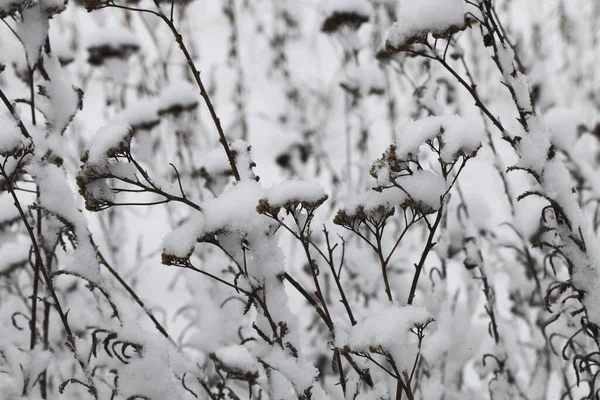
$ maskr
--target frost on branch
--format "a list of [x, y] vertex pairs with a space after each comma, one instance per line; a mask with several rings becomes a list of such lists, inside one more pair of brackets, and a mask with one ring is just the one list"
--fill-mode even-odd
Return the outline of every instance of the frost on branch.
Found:
[[448, 38], [453, 34], [467, 28], [474, 21], [466, 14], [470, 11], [466, 2], [462, 0], [401, 0], [397, 15], [397, 19], [389, 30], [386, 43], [386, 50], [390, 52], [398, 52], [406, 50], [413, 44], [425, 42], [428, 34], [432, 34], [434, 38]]

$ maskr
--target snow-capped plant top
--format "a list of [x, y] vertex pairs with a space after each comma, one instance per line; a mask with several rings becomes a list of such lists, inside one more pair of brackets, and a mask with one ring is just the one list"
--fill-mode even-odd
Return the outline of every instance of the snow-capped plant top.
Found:
[[466, 15], [470, 10], [468, 4], [463, 0], [401, 0], [396, 21], [389, 30], [386, 43], [386, 48], [391, 51], [399, 51], [407, 49], [411, 44], [425, 41], [429, 33], [438, 38], [448, 37], [452, 34], [465, 29], [472, 19]]
[[453, 115], [431, 117], [408, 123], [402, 126], [398, 134], [396, 156], [399, 159], [409, 159], [417, 155], [421, 145], [438, 137], [441, 147], [440, 157], [442, 161], [449, 163], [455, 161], [457, 157], [464, 155], [469, 157], [475, 154], [481, 145], [485, 135], [483, 128], [476, 122], [469, 119]]
[[297, 203], [316, 204], [323, 201], [327, 196], [322, 186], [317, 183], [311, 182], [306, 182], [298, 180], [291, 180], [273, 186], [265, 191], [263, 199], [270, 205], [274, 207], [282, 207], [290, 203]]
[[418, 349], [418, 338], [414, 327], [423, 328], [433, 321], [431, 314], [423, 307], [403, 306], [392, 304], [379, 312], [373, 313], [355, 325], [346, 334], [345, 339], [343, 334], [339, 337], [337, 345], [341, 347], [347, 346], [349, 351], [364, 352], [378, 352], [389, 353], [396, 362], [398, 370], [402, 371], [411, 367]]
[[174, 114], [176, 115], [184, 111], [193, 110], [198, 105], [199, 99], [198, 89], [188, 81], [180, 80], [179, 81], [173, 82], [163, 89], [158, 100], [158, 111], [159, 115], [168, 114]]
[[89, 149], [83, 158], [84, 162], [88, 165], [102, 169], [108, 165], [108, 158], [114, 157], [125, 149], [129, 147], [129, 143], [133, 134], [132, 129], [127, 122], [119, 121], [115, 121], [99, 129], [89, 145]]

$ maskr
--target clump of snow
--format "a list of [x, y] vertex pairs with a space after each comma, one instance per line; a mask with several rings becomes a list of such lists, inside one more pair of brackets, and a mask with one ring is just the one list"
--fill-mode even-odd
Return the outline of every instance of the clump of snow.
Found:
[[409, 159], [418, 153], [419, 147], [424, 143], [432, 140], [440, 134], [442, 138], [442, 148], [441, 155], [442, 161], [449, 163], [455, 160], [458, 155], [471, 155], [478, 150], [485, 136], [484, 130], [476, 123], [469, 119], [453, 115], [440, 116], [432, 117], [410, 122], [402, 126], [398, 134], [397, 144], [396, 157], [401, 160]]
[[190, 257], [194, 249], [196, 242], [203, 232], [204, 220], [203, 214], [195, 214], [187, 221], [164, 237], [163, 244], [164, 254], [169, 257], [173, 257], [180, 260], [186, 259]]
[[353, 217], [361, 212], [365, 213], [367, 217], [371, 217], [383, 211], [388, 211], [393, 208], [402, 204], [406, 201], [407, 195], [402, 190], [396, 189], [389, 189], [381, 191], [370, 190], [365, 193], [355, 197], [352, 202], [348, 203], [343, 209], [347, 215]]
[[67, 182], [64, 170], [52, 164], [34, 163], [28, 166], [27, 171], [34, 179], [39, 189], [39, 203], [42, 208], [51, 214], [56, 216], [66, 223], [68, 228], [72, 231], [76, 238], [77, 244], [76, 249], [68, 263], [70, 269], [98, 286], [103, 282], [100, 272], [95, 249], [90, 239], [90, 234], [87, 221], [79, 207], [74, 194]]
[[0, 18], [5, 18], [5, 17], [14, 13], [21, 8], [28, 2], [24, 0], [0, 0]]
[[8, 154], [13, 152], [23, 146], [22, 137], [20, 130], [16, 122], [12, 116], [5, 115], [4, 113], [0, 113], [0, 155], [6, 156]]
[[447, 184], [443, 177], [431, 171], [425, 170], [418, 170], [411, 175], [403, 176], [396, 179], [397, 183], [407, 195], [414, 206], [424, 212], [428, 212], [438, 210], [441, 205], [441, 199], [447, 190]]
[[156, 98], [147, 98], [143, 99], [139, 99], [134, 103], [132, 103], [125, 109], [115, 117], [115, 120], [119, 120], [126, 121], [131, 126], [134, 131], [141, 130], [149, 130], [160, 123], [160, 119], [158, 113], [158, 104]]
[[28, 65], [31, 67], [38, 63], [41, 54], [41, 50], [48, 35], [49, 25], [49, 15], [43, 11], [39, 3], [33, 6], [25, 8], [21, 11], [22, 19], [18, 24], [16, 32], [24, 47]]
[[93, 166], [105, 167], [107, 164], [107, 157], [113, 156], [118, 152], [122, 150], [129, 145], [129, 142], [133, 133], [131, 128], [128, 123], [121, 121], [117, 121], [100, 128], [92, 140], [89, 147], [86, 163]]
[[570, 152], [573, 148], [580, 133], [580, 127], [584, 126], [584, 119], [581, 113], [574, 109], [558, 107], [554, 107], [547, 111], [543, 118], [543, 120], [550, 133], [550, 141], [558, 148], [565, 151]]
[[385, 79], [382, 69], [375, 63], [367, 63], [359, 66], [352, 64], [347, 67], [344, 75], [340, 83], [340, 86], [349, 92], [358, 95], [383, 94], [385, 90]]
[[44, 67], [50, 80], [43, 83], [44, 93], [38, 100], [38, 106], [45, 116], [47, 124], [59, 133], [63, 133], [73, 118], [77, 110], [81, 108], [81, 99], [82, 93], [73, 86], [67, 74], [62, 68], [58, 58], [44, 55]]
[[162, 90], [158, 102], [158, 114], [172, 114], [176, 115], [184, 111], [189, 111], [194, 109], [197, 107], [199, 99], [198, 100], [199, 93], [198, 88], [189, 82], [184, 80], [180, 80], [171, 83]]
[[396, 304], [391, 304], [381, 311], [370, 315], [350, 328], [343, 343], [339, 343], [340, 347], [347, 346], [351, 350], [361, 352], [368, 352], [372, 349], [382, 349], [390, 353], [398, 367], [401, 371], [414, 363], [417, 349], [417, 337], [410, 330], [416, 325], [424, 326], [433, 319], [431, 315], [424, 307], [406, 306], [400, 306]]
[[469, 10], [467, 3], [462, 0], [401, 0], [396, 21], [389, 30], [386, 43], [386, 48], [395, 51], [400, 51], [405, 49], [412, 44], [416, 42], [422, 42], [426, 40], [427, 34], [431, 33], [435, 37], [446, 37], [453, 33], [463, 30], [467, 27], [469, 21], [467, 17]]
[[322, 186], [315, 182], [306, 182], [299, 180], [289, 180], [273, 186], [269, 189], [266, 190], [263, 199], [267, 201], [270, 206], [277, 207], [282, 207], [287, 204], [301, 202], [299, 203], [315, 204], [320, 202], [327, 196]]
[[251, 354], [247, 348], [241, 345], [233, 345], [219, 349], [215, 353], [216, 358], [224, 365], [228, 368], [244, 372], [258, 373], [258, 365], [256, 359]]

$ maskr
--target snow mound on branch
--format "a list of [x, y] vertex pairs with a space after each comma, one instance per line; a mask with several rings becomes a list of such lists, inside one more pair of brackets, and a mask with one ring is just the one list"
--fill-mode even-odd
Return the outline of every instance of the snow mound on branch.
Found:
[[311, 204], [317, 203], [327, 196], [322, 186], [317, 183], [311, 182], [306, 182], [299, 180], [291, 180], [273, 186], [269, 189], [266, 190], [263, 199], [267, 201], [270, 206], [277, 207], [281, 207], [289, 203], [304, 202]]
[[453, 33], [463, 30], [467, 27], [468, 21], [466, 14], [470, 11], [467, 4], [462, 0], [401, 0], [397, 20], [388, 31], [388, 35], [386, 43], [386, 47], [394, 51], [400, 51], [405, 49], [412, 44], [416, 42], [423, 42], [426, 38], [428, 33], [432, 34], [436, 37], [446, 37]]
[[251, 354], [247, 348], [241, 345], [233, 345], [219, 349], [215, 353], [216, 358], [224, 365], [228, 368], [244, 372], [258, 373], [258, 365], [256, 359]]
[[369, 190], [369, 191], [354, 198], [355, 199], [343, 208], [348, 216], [353, 217], [357, 215], [357, 213], [364, 212], [367, 217], [371, 217], [375, 214], [381, 211], [388, 211], [393, 208], [402, 204], [407, 198], [406, 194], [400, 190], [385, 190], [381, 191]]
[[181, 80], [172, 83], [162, 90], [158, 103], [158, 114], [177, 114], [183, 111], [188, 111], [194, 109], [198, 104], [198, 88], [187, 81]]
[[414, 363], [417, 349], [417, 336], [410, 330], [417, 325], [423, 326], [432, 321], [432, 315], [423, 307], [393, 305], [388, 306], [378, 313], [374, 313], [350, 328], [345, 339], [340, 347], [347, 346], [351, 351], [368, 352], [372, 350], [381, 349], [390, 353], [394, 359], [400, 371]]
[[568, 152], [572, 150], [579, 136], [581, 127], [584, 127], [584, 119], [582, 113], [574, 109], [558, 107], [554, 107], [546, 112], [543, 118], [544, 123], [550, 132], [550, 140], [557, 148]]
[[441, 205], [441, 198], [445, 193], [447, 189], [447, 184], [443, 177], [433, 172], [426, 170], [419, 170], [410, 175], [404, 176], [396, 179], [397, 184], [405, 191], [410, 200], [419, 208], [423, 210], [438, 210]]
[[207, 235], [222, 231], [252, 231], [256, 224], [264, 219], [257, 219], [256, 207], [264, 192], [255, 181], [248, 180], [239, 183], [223, 193], [220, 197], [209, 200], [201, 204], [202, 212], [194, 215], [191, 219], [164, 237], [163, 242], [164, 255], [182, 259], [188, 258], [192, 254], [196, 241]]
[[441, 155], [442, 161], [449, 163], [453, 161], [460, 155], [471, 155], [476, 152], [481, 145], [485, 135], [484, 130], [476, 123], [469, 119], [454, 115], [446, 115], [442, 116], [431, 117], [416, 121], [410, 122], [402, 126], [398, 135], [396, 155], [399, 160], [409, 159], [411, 155], [416, 155], [420, 146], [424, 143], [432, 140], [440, 134], [442, 138], [442, 146]]
[[158, 107], [157, 100], [153, 98], [147, 98], [145, 99], [139, 99], [134, 103], [131, 104], [116, 117], [117, 120], [125, 121], [135, 130], [139, 129], [144, 130], [148, 130], [160, 123], [160, 119], [158, 115]]
[[349, 92], [358, 95], [383, 94], [386, 86], [384, 73], [377, 63], [368, 63], [363, 65], [357, 66], [354, 63], [348, 66], [340, 83], [340, 86]]
[[123, 121], [115, 121], [99, 129], [98, 131], [91, 141], [88, 152], [88, 157], [86, 163], [99, 166], [107, 164], [107, 157], [111, 156], [115, 152], [122, 148], [131, 137], [132, 135], [132, 130], [128, 123]]
[[0, 113], [0, 154], [7, 154], [12, 152], [19, 148], [22, 144], [22, 138], [21, 133], [15, 120], [10, 116]]

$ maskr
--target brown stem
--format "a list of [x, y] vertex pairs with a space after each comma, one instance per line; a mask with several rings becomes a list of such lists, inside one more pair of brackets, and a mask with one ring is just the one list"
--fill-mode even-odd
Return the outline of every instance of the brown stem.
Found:
[[430, 251], [435, 245], [433, 241], [436, 231], [442, 219], [444, 204], [443, 206], [443, 202], [439, 210], [435, 221], [430, 230], [427, 242], [422, 254], [419, 262], [416, 266], [415, 275], [414, 275], [408, 299], [407, 304], [412, 305], [416, 291], [417, 286], [420, 275], [424, 264]]
[[200, 91], [200, 93], [208, 108], [212, 119], [219, 135], [219, 140], [227, 156], [233, 174], [237, 182], [241, 180], [237, 167], [235, 163], [235, 158], [229, 146], [219, 118], [217, 115], [211, 100], [200, 77], [200, 73], [196, 67], [187, 48], [184, 43], [182, 36], [177, 30], [172, 21], [163, 13], [157, 0], [154, 1], [159, 11], [159, 16], [167, 25], [173, 34], [185, 58]]
[[143, 309], [146, 314], [152, 321], [157, 329], [164, 337], [168, 339], [174, 344], [176, 344], [164, 328], [152, 313], [145, 305], [134, 290], [123, 280], [116, 270], [114, 270], [106, 260], [100, 251], [98, 251], [97, 254], [100, 264], [103, 265], [133, 298], [139, 306]]
[[11, 114], [16, 120], [19, 127], [21, 131], [21, 133], [25, 138], [29, 138], [31, 137], [27, 129], [24, 125], [20, 119], [15, 117], [17, 115], [15, 110], [11, 103], [4, 93], [0, 87], [0, 98], [3, 102]]

